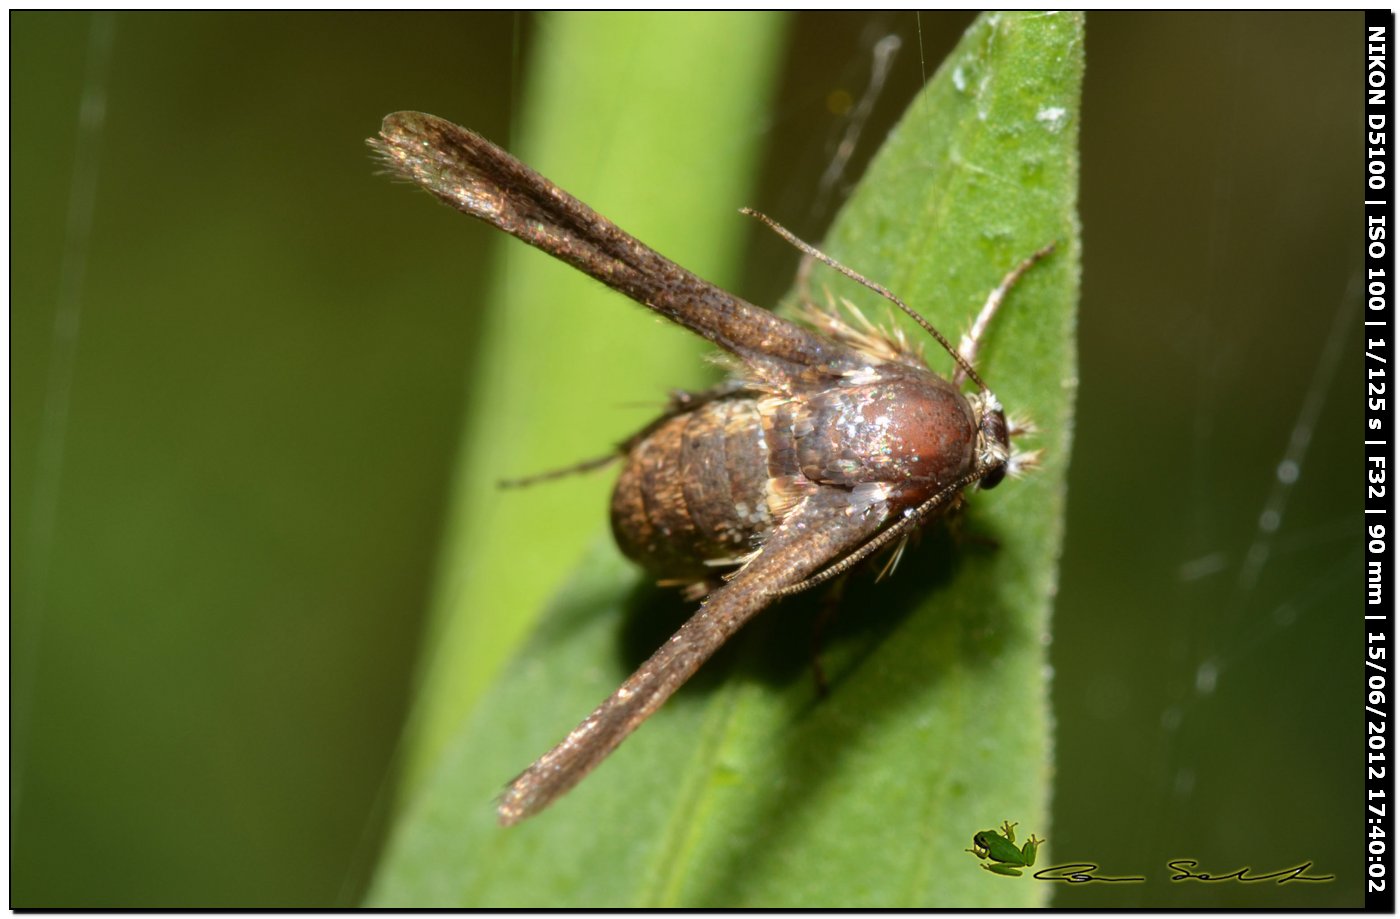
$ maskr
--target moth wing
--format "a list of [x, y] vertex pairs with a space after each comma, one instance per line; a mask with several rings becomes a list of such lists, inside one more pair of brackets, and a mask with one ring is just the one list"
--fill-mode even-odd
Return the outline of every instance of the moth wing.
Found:
[[853, 502], [848, 490], [825, 486], [807, 497], [787, 515], [759, 551], [722, 586], [709, 595], [698, 611], [650, 658], [571, 733], [512, 782], [498, 802], [498, 818], [503, 825], [511, 825], [543, 809], [574, 786], [626, 739], [645, 719], [657, 710], [723, 643], [788, 588], [799, 583], [873, 537], [886, 518], [881, 507]]

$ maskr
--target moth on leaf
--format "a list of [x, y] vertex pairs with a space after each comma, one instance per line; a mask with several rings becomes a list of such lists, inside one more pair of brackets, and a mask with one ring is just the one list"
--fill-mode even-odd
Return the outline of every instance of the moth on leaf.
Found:
[[1016, 266], [990, 295], [958, 350], [901, 299], [802, 242], [765, 216], [749, 211], [805, 253], [883, 295], [916, 320], [951, 356], [957, 368], [950, 379], [934, 374], [901, 335], [883, 332], [852, 310], [852, 323], [809, 302], [805, 308], [811, 329], [794, 324], [718, 288], [657, 253], [483, 137], [433, 115], [403, 111], [385, 117], [378, 137], [367, 141], [392, 172], [421, 186], [440, 200], [543, 250], [712, 342], [732, 357], [733, 378], [710, 391], [677, 396], [664, 414], [619, 446], [622, 469], [611, 503], [612, 528], [621, 550], [663, 583], [682, 585], [703, 601], [698, 611], [587, 718], [511, 783], [497, 805], [501, 824], [511, 825], [543, 809], [578, 783], [686, 681], [725, 641], [754, 616], [779, 599], [831, 579], [959, 503], [969, 485], [990, 489], [1034, 460], [1011, 446], [1023, 426], [1009, 424], [1001, 406], [973, 367], [978, 344], [995, 312], [1021, 275], [1052, 250], [1049, 245]]

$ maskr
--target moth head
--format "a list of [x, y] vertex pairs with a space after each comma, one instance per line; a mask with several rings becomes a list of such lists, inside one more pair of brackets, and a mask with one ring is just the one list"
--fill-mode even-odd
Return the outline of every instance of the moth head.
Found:
[[990, 391], [984, 390], [971, 398], [978, 421], [978, 443], [977, 448], [979, 465], [985, 470], [979, 482], [981, 489], [993, 489], [1006, 477], [1008, 461], [1011, 455], [1010, 430], [1003, 409], [994, 395]]

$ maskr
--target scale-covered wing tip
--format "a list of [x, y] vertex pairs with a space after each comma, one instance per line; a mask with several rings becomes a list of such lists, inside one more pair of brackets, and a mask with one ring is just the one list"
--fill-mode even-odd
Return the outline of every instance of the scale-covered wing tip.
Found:
[[384, 117], [378, 137], [368, 139], [367, 143], [391, 174], [417, 184], [448, 205], [514, 233], [514, 223], [504, 215], [504, 189], [518, 182], [524, 169], [505, 153], [477, 134], [439, 117], [419, 112], [400, 111]]

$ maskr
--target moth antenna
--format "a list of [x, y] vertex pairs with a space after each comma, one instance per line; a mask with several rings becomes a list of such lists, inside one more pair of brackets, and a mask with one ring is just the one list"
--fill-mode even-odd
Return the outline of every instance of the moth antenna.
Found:
[[[968, 364], [975, 364], [980, 344], [992, 319], [1000, 308], [1005, 298], [1026, 272], [1038, 262], [1048, 256], [1055, 250], [1057, 243], [1052, 241], [1022, 261], [1005, 276], [1000, 283], [990, 294], [969, 329], [960, 339], [959, 352]], [[960, 383], [962, 373], [960, 369], [953, 377], [954, 384]]]
[[758, 219], [796, 248], [887, 299], [908, 315], [936, 340], [954, 360], [962, 374], [975, 383], [980, 390], [987, 392], [988, 388], [972, 366], [928, 320], [888, 289], [842, 264], [794, 235], [767, 215], [747, 207], [740, 209], [743, 214]]

